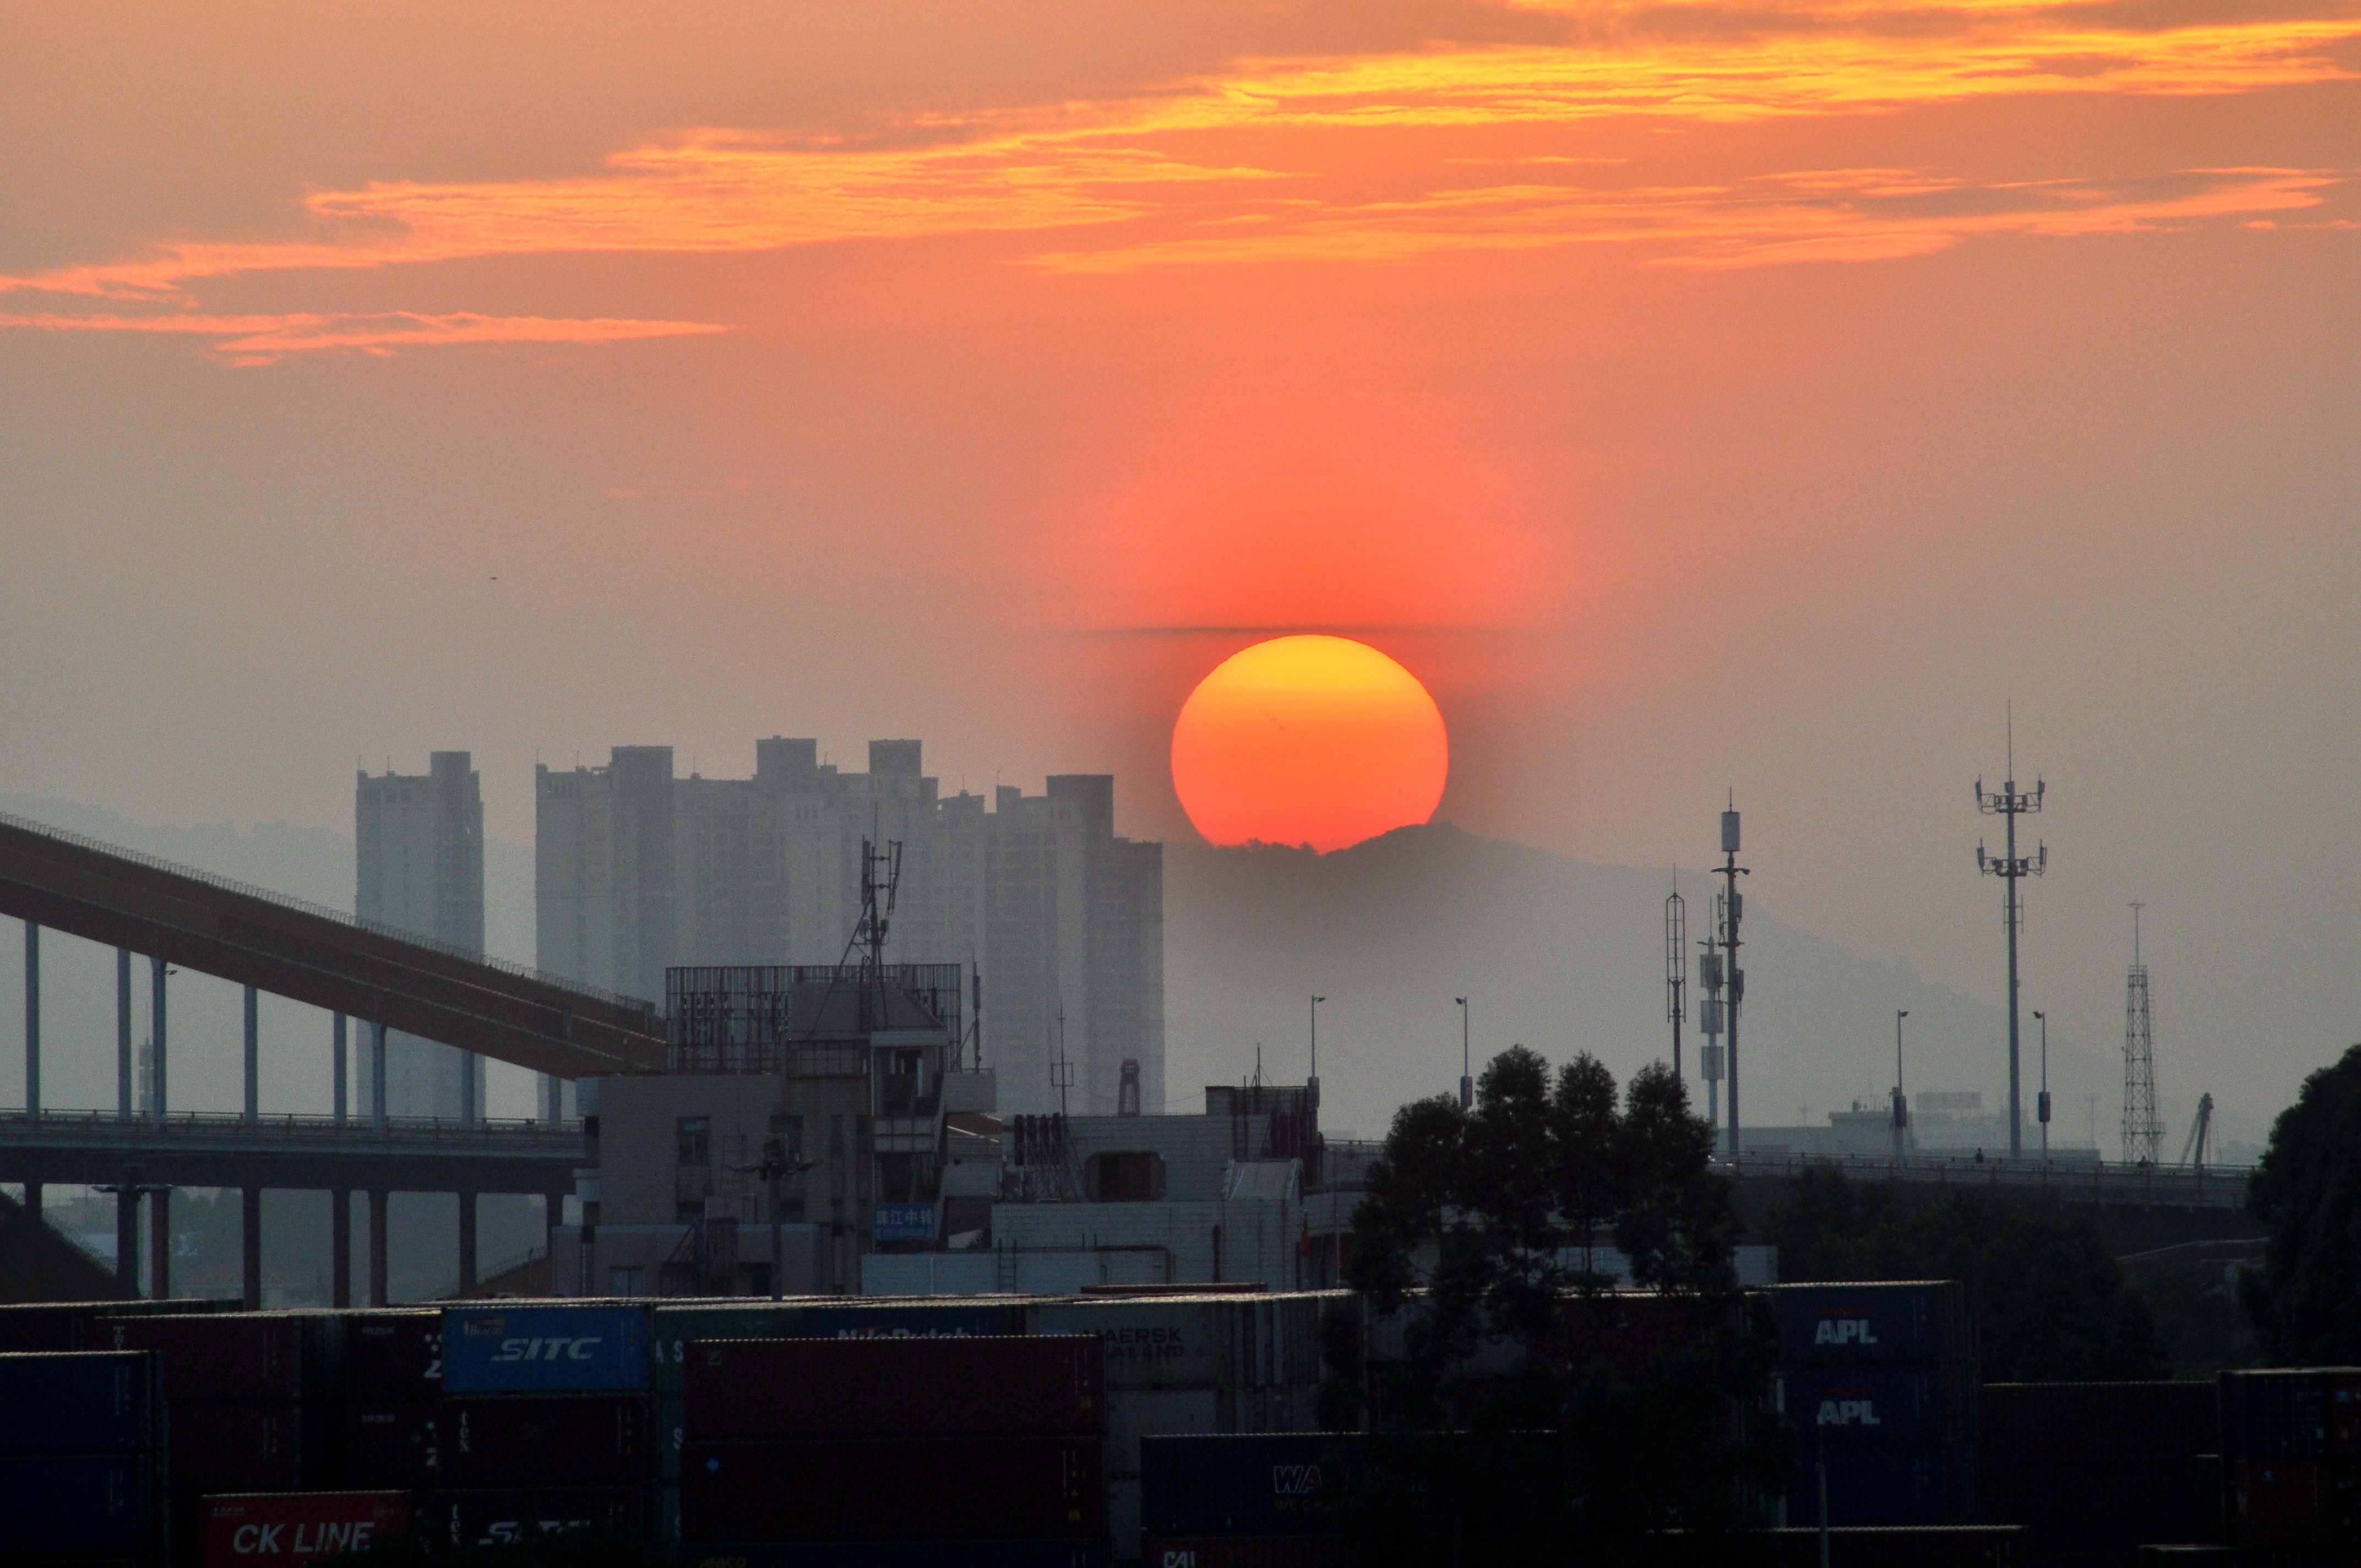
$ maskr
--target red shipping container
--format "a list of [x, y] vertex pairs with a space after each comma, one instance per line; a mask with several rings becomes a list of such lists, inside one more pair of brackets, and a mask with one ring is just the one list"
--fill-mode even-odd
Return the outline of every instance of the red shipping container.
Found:
[[684, 1541], [718, 1542], [1042, 1539], [1099, 1536], [1106, 1532], [1103, 1440], [1036, 1438], [996, 1441], [886, 1440], [847, 1442], [686, 1443], [682, 1458], [681, 1530]]
[[1993, 1462], [2030, 1466], [2051, 1464], [2081, 1464], [2188, 1459], [2222, 1453], [2218, 1390], [2215, 1380], [2047, 1384], [1987, 1383], [1982, 1388], [1982, 1438]]
[[168, 1411], [169, 1485], [177, 1493], [250, 1493], [291, 1491], [304, 1485], [303, 1408], [294, 1405], [174, 1404]]
[[2334, 1500], [2327, 1463], [2317, 1459], [2237, 1459], [2231, 1461], [2232, 1530], [2237, 1546], [2262, 1549], [2327, 1547], [2333, 1541]]
[[314, 1359], [321, 1319], [277, 1313], [226, 1313], [112, 1318], [102, 1321], [114, 1341], [107, 1348], [153, 1351], [159, 1354], [161, 1389], [167, 1401], [293, 1402], [305, 1398], [307, 1362]]
[[434, 1484], [434, 1446], [436, 1407], [433, 1402], [415, 1401], [393, 1404], [356, 1405], [346, 1412], [342, 1481], [350, 1487], [389, 1487], [417, 1491]]
[[1337, 1538], [1313, 1536], [1159, 1538], [1144, 1537], [1140, 1568], [1328, 1568], [1343, 1556], [1344, 1542]]
[[94, 1321], [105, 1306], [96, 1303], [0, 1304], [0, 1353], [45, 1353], [73, 1352], [87, 1349], [114, 1350], [110, 1336], [99, 1336], [104, 1343], [85, 1344], [85, 1326]]
[[645, 1527], [643, 1494], [637, 1487], [498, 1489], [432, 1493], [422, 1500], [417, 1516], [419, 1534], [445, 1545], [457, 1548], [511, 1543], [542, 1532], [602, 1523], [633, 1530]]
[[203, 1501], [203, 1562], [206, 1568], [293, 1568], [410, 1530], [412, 1514], [412, 1498], [397, 1491], [209, 1496]]
[[1027, 1337], [1005, 1336], [692, 1341], [684, 1365], [684, 1435], [690, 1440], [1003, 1436], [1007, 1437], [1096, 1436], [1106, 1431], [1105, 1352], [1099, 1335], [1054, 1334]]
[[437, 1484], [449, 1488], [635, 1486], [645, 1484], [653, 1475], [655, 1410], [649, 1396], [491, 1396], [442, 1400], [435, 1423]]
[[430, 1310], [390, 1310], [338, 1314], [334, 1326], [346, 1396], [357, 1403], [388, 1403], [430, 1399], [442, 1393], [441, 1313]]

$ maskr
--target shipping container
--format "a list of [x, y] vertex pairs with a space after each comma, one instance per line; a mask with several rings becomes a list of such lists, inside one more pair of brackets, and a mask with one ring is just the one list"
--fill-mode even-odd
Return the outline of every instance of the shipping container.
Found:
[[2114, 1464], [2150, 1459], [2180, 1460], [2221, 1453], [2219, 1399], [2216, 1382], [2210, 1380], [2038, 1384], [1985, 1383], [1980, 1397], [1980, 1437], [1993, 1464]]
[[642, 1486], [653, 1477], [654, 1402], [645, 1395], [447, 1397], [439, 1405], [435, 1423], [435, 1471], [438, 1486], [455, 1489], [497, 1487]]
[[414, 1400], [398, 1403], [356, 1404], [346, 1409], [343, 1426], [343, 1451], [339, 1472], [342, 1485], [350, 1488], [397, 1488], [414, 1491], [426, 1488], [435, 1482], [435, 1439], [438, 1407], [434, 1402]]
[[107, 1454], [90, 1456], [38, 1456], [0, 1458], [0, 1522], [5, 1528], [5, 1555], [92, 1559], [144, 1557], [153, 1552], [159, 1520], [159, 1490], [154, 1461], [146, 1454]]
[[[2029, 1560], [2022, 1531], [2011, 1526], [1976, 1526], [1879, 1527], [1829, 1530], [1827, 1533], [1828, 1568], [2016, 1568]], [[1822, 1534], [1818, 1530], [1792, 1528], [1771, 1532], [1774, 1561], [1783, 1568], [1817, 1568]]]
[[2026, 1530], [2027, 1550], [2039, 1553], [2127, 1553], [2144, 1544], [2218, 1542], [2225, 1539], [2221, 1464], [2215, 1454], [2163, 1456], [2078, 1463], [2040, 1454], [2028, 1458], [1989, 1436], [1984, 1442], [1983, 1516], [1989, 1522], [2019, 1525]]
[[1035, 1334], [1095, 1333], [1105, 1342], [1107, 1385], [1112, 1388], [1180, 1387], [1230, 1388], [1252, 1386], [1254, 1297], [1202, 1297], [1093, 1299], [1037, 1302], [1025, 1310], [1026, 1331]]
[[685, 1441], [921, 1436], [1086, 1436], [1106, 1431], [1107, 1409], [1103, 1343], [1090, 1335], [935, 1338], [735, 1340], [692, 1343], [686, 1372], [683, 1414]]
[[1341, 1499], [1359, 1447], [1353, 1439], [1330, 1434], [1299, 1432], [1203, 1437], [1153, 1435], [1141, 1439], [1142, 1526], [1146, 1535], [1159, 1537], [1320, 1535], [1333, 1530], [1327, 1510]]
[[1820, 1468], [1826, 1466], [1827, 1522], [1833, 1527], [1923, 1526], [1968, 1523], [1973, 1519], [1978, 1462], [1973, 1445], [1829, 1444], [1824, 1449], [1806, 1443], [1796, 1453], [1787, 1500], [1787, 1521], [1790, 1526], [1819, 1525]]
[[452, 1395], [641, 1391], [649, 1387], [652, 1355], [649, 1309], [644, 1305], [596, 1302], [511, 1304], [445, 1308], [443, 1326], [444, 1390]]
[[1976, 1406], [1981, 1386], [1965, 1366], [1868, 1364], [1846, 1367], [1790, 1365], [1783, 1373], [1784, 1409], [1801, 1443], [1927, 1445], [1969, 1440], [1976, 1436]]
[[192, 1402], [293, 1403], [316, 1394], [325, 1320], [317, 1314], [225, 1313], [111, 1318], [103, 1321], [116, 1350], [150, 1351], [158, 1354], [159, 1395], [172, 1405]]
[[219, 1496], [206, 1497], [201, 1506], [204, 1568], [298, 1568], [342, 1552], [362, 1549], [380, 1541], [410, 1532], [413, 1504], [407, 1492], [377, 1490]]
[[637, 1531], [647, 1524], [646, 1494], [638, 1487], [535, 1487], [432, 1492], [419, 1501], [416, 1528], [421, 1535], [450, 1548], [508, 1544], [542, 1533], [577, 1527], [601, 1526]]
[[0, 1352], [104, 1351], [116, 1349], [110, 1325], [104, 1321], [115, 1317], [168, 1314], [180, 1315], [233, 1310], [241, 1303], [198, 1299], [134, 1299], [117, 1301], [15, 1303], [0, 1304]]
[[143, 1452], [155, 1447], [159, 1438], [159, 1403], [155, 1396], [155, 1357], [131, 1351], [46, 1354], [0, 1353], [0, 1455], [71, 1455]]
[[2328, 1451], [2329, 1373], [2316, 1369], [2272, 1369], [2223, 1372], [2218, 1377], [2224, 1457], [2265, 1460], [2324, 1457]]
[[442, 1314], [439, 1310], [414, 1310], [337, 1313], [330, 1321], [330, 1352], [344, 1396], [357, 1403], [390, 1404], [431, 1399], [442, 1393]]
[[1018, 1541], [895, 1541], [746, 1543], [688, 1548], [681, 1556], [682, 1568], [1105, 1568], [1109, 1555], [1104, 1542], [1066, 1540], [1026, 1540]]
[[1951, 1281], [1795, 1283], [1769, 1288], [1779, 1314], [1783, 1365], [1919, 1364], [1972, 1359], [1977, 1354], [1974, 1326], [1961, 1285]]
[[1732, 1302], [1640, 1291], [1612, 1291], [1591, 1297], [1570, 1297], [1560, 1303], [1556, 1325], [1532, 1347], [1536, 1358], [1578, 1380], [1597, 1368], [1626, 1381], [1642, 1373], [1657, 1361], [1735, 1337], [1745, 1325], [1746, 1300]]
[[169, 1484], [175, 1495], [292, 1491], [311, 1481], [309, 1441], [316, 1435], [303, 1407], [292, 1404], [175, 1404], [168, 1412]]
[[1102, 1439], [934, 1440], [844, 1442], [686, 1443], [682, 1455], [681, 1536], [690, 1542], [743, 1541], [1102, 1538], [1105, 1530]]
[[912, 1299], [832, 1302], [795, 1307], [790, 1317], [790, 1336], [807, 1338], [925, 1338], [1020, 1335], [1027, 1332], [1025, 1304], [1015, 1300], [977, 1301]]
[[1322, 1536], [1250, 1536], [1149, 1537], [1144, 1539], [1139, 1560], [1143, 1568], [1330, 1568], [1343, 1560], [1345, 1543], [1339, 1538]]
[[2229, 1461], [2232, 1535], [2235, 1544], [2249, 1549], [2309, 1549], [2334, 1545], [2335, 1498], [2329, 1464], [2321, 1458], [2257, 1459], [2237, 1458]]
[[730, 1301], [655, 1307], [652, 1318], [652, 1387], [661, 1394], [677, 1395], [682, 1388], [683, 1369], [689, 1344], [698, 1341], [796, 1337], [794, 1321], [797, 1304], [763, 1301]]

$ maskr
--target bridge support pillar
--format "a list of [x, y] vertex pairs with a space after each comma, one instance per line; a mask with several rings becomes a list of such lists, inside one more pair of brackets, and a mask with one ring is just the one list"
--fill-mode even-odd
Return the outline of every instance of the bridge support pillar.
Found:
[[42, 1220], [43, 1185], [38, 1182], [28, 1181], [24, 1184], [23, 1208], [28, 1218], [38, 1224]]
[[127, 1179], [116, 1189], [116, 1277], [118, 1292], [124, 1300], [138, 1299], [138, 1194]]
[[167, 1114], [167, 962], [162, 957], [151, 957], [151, 1080], [152, 1113], [159, 1121]]
[[471, 1292], [478, 1283], [478, 1195], [472, 1191], [462, 1191], [456, 1195], [458, 1203], [458, 1290], [463, 1295]]
[[388, 1245], [387, 1228], [389, 1194], [381, 1190], [368, 1192], [369, 1224], [368, 1305], [382, 1308], [388, 1304]]
[[131, 1038], [132, 987], [132, 956], [128, 948], [118, 948], [116, 970], [117, 1036], [117, 1116], [127, 1122], [134, 1114], [134, 1086], [135, 1075]]
[[242, 1297], [246, 1310], [260, 1310], [262, 1304], [261, 1233], [262, 1229], [262, 1189], [248, 1185], [242, 1190]]
[[347, 1113], [347, 1072], [348, 1069], [347, 1022], [346, 1014], [338, 1012], [333, 1015], [332, 1037], [333, 1061], [333, 1113], [335, 1124], [341, 1125], [346, 1123]]
[[[39, 955], [39, 925], [27, 920], [24, 926], [24, 976], [26, 1111], [28, 1116], [38, 1117], [41, 1111], [40, 1049], [41, 1038]], [[27, 1186], [27, 1206], [38, 1212], [38, 1188]]]
[[244, 990], [244, 1057], [245, 1117], [250, 1123], [258, 1120], [259, 1106], [258, 1012], [258, 992], [256, 987], [247, 986]]
[[388, 1119], [387, 1092], [386, 1026], [381, 1023], [370, 1023], [370, 1086], [372, 1125], [379, 1133], [386, 1131]]
[[150, 1299], [165, 1299], [170, 1297], [170, 1189], [159, 1185], [153, 1189], [150, 1216], [149, 1249]]
[[332, 1245], [332, 1306], [347, 1309], [352, 1305], [351, 1190], [339, 1189], [332, 1191], [331, 1234]]

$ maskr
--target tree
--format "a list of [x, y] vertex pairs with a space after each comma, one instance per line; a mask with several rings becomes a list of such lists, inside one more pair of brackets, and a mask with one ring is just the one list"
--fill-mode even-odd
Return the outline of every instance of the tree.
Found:
[[2361, 1360], [2361, 1045], [2354, 1046], [2336, 1062], [2310, 1075], [2294, 1104], [2280, 1113], [2249, 1187], [2249, 1209], [2268, 1227], [2265, 1262], [2241, 1280], [2241, 1296], [2270, 1363], [2284, 1365], [2349, 1365]]
[[1960, 1281], [1982, 1329], [1982, 1373], [1989, 1381], [2077, 1381], [2158, 1378], [2170, 1375], [2169, 1362], [2147, 1309], [2133, 1292], [2113, 1255], [2086, 1219], [2064, 1210], [1976, 1191], [1911, 1192], [1890, 1181], [1855, 1183], [1836, 1168], [1806, 1170], [1772, 1217], [1769, 1228], [1786, 1281], [1953, 1279]]

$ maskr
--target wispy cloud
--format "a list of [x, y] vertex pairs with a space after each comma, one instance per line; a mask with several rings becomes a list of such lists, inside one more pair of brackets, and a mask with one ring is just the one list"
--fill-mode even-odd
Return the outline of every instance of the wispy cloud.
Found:
[[[208, 283], [233, 277], [426, 266], [489, 257], [761, 253], [832, 242], [909, 240], [956, 235], [1044, 236], [1018, 258], [1059, 273], [1283, 258], [1351, 264], [1461, 250], [1531, 248], [1608, 241], [1652, 244], [1663, 265], [1711, 267], [1908, 257], [1985, 234], [2118, 232], [2224, 217], [2253, 221], [2317, 204], [2334, 176], [2303, 170], [2230, 170], [2074, 182], [1971, 183], [1934, 172], [1793, 174], [1689, 188], [1563, 182], [1584, 169], [1563, 144], [1566, 126], [1611, 115], [1706, 124], [1897, 112], [1916, 105], [2038, 94], [2219, 95], [2351, 78], [2361, 42], [2361, 9], [2269, 12], [2221, 0], [1782, 0], [1535, 4], [1528, 9], [1565, 13], [1568, 36], [1559, 44], [1456, 47], [1339, 60], [1255, 61], [1149, 94], [906, 123], [892, 144], [799, 141], [713, 129], [617, 155], [595, 175], [474, 182], [387, 181], [310, 197], [307, 236], [282, 242], [163, 243], [144, 255], [0, 278], [0, 290], [113, 307], [115, 314], [49, 313], [5, 318], [41, 330], [198, 332]], [[340, 317], [297, 314], [217, 334], [225, 356], [249, 361], [306, 352], [473, 342], [606, 341], [719, 329], [718, 323], [544, 321], [500, 315]], [[1384, 199], [1372, 199], [1352, 137], [1388, 132]], [[1422, 145], [1400, 132], [1489, 129], [1499, 146], [1480, 159], [1445, 134]], [[1518, 172], [1518, 182], [1468, 187], [1486, 164]]]

